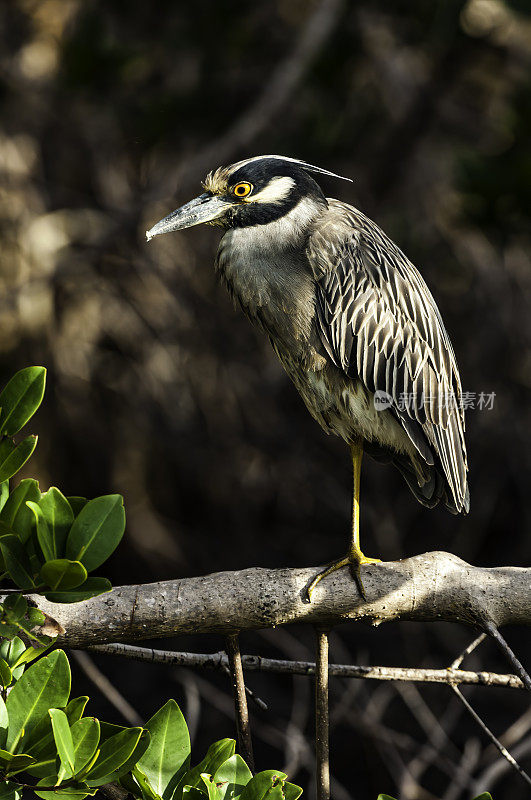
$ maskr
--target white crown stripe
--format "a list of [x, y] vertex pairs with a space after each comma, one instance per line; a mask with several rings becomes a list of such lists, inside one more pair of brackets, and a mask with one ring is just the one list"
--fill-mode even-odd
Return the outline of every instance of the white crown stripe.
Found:
[[289, 157], [270, 154], [272, 155], [265, 155], [257, 156], [237, 162], [231, 166], [231, 174], [240, 168], [246, 165], [257, 161], [269, 159], [276, 159], [290, 163], [296, 164], [307, 171], [312, 172], [317, 174], [321, 174], [347, 181], [352, 182], [352, 179], [346, 177], [317, 166], [313, 165], [301, 160]]

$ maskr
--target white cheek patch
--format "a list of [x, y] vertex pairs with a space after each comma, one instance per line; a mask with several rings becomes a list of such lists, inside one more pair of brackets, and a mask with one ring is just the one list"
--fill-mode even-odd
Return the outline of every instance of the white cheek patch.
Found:
[[280, 203], [287, 197], [295, 185], [295, 181], [291, 177], [283, 176], [278, 176], [273, 178], [262, 190], [250, 196], [245, 202], [252, 203]]

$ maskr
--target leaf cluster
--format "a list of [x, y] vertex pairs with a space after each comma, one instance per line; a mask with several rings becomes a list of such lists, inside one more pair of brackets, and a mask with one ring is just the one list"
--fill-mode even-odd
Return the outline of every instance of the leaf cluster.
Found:
[[170, 700], [142, 727], [123, 727], [102, 722], [91, 716], [83, 716], [88, 697], [70, 699], [71, 677], [68, 659], [61, 649], [42, 657], [21, 674], [16, 672], [22, 667], [20, 645], [14, 640], [8, 644], [12, 652], [8, 654], [16, 679], [6, 701], [0, 698], [0, 800], [20, 800], [24, 788], [31, 788], [38, 797], [48, 800], [61, 797], [67, 800], [80, 800], [94, 795], [100, 786], [118, 782], [139, 800], [297, 800], [303, 790], [288, 782], [285, 773], [269, 770], [253, 776], [243, 759], [235, 753], [235, 740], [224, 739], [213, 744], [198, 765], [191, 767], [190, 737], [184, 717], [174, 700]]
[[76, 800], [95, 795], [99, 786], [119, 782], [138, 800], [259, 800], [263, 798], [295, 800], [303, 790], [289, 783], [283, 772], [265, 771], [253, 777], [243, 759], [235, 753], [235, 740], [225, 739], [213, 744], [200, 764], [191, 768], [191, 748], [187, 725], [175, 701], [169, 700], [144, 727], [123, 727], [102, 722], [91, 716], [83, 716], [88, 697], [70, 699], [71, 677], [69, 661], [62, 649], [43, 655], [53, 640], [33, 633], [46, 619], [23, 593], [42, 594], [54, 602], [76, 602], [111, 590], [108, 580], [88, 575], [109, 557], [123, 536], [126, 521], [122, 496], [108, 495], [89, 500], [83, 497], [66, 497], [55, 486], [42, 493], [36, 480], [24, 479], [11, 492], [9, 482], [34, 451], [38, 438], [31, 436], [17, 443], [13, 438], [38, 409], [43, 397], [46, 373], [43, 367], [31, 367], [16, 373], [0, 395], [0, 580], [9, 578], [16, 587], [0, 603], [0, 800], [20, 800], [24, 789], [30, 788], [43, 800], [60, 797]]
[[[14, 490], [10, 491], [9, 481], [25, 463], [35, 448], [38, 438], [31, 435], [17, 444], [13, 438], [35, 413], [43, 398], [46, 370], [42, 367], [29, 367], [15, 374], [0, 395], [0, 579], [8, 578], [23, 592], [43, 593], [52, 602], [75, 602], [109, 591], [112, 585], [105, 578], [90, 576], [112, 553], [122, 538], [125, 527], [125, 514], [122, 496], [113, 494], [88, 500], [82, 497], [66, 497], [55, 486], [43, 493], [34, 479], [23, 479]], [[16, 635], [20, 627], [26, 631], [39, 622], [32, 610], [24, 609], [20, 597], [12, 607], [5, 603], [0, 608], [2, 615], [1, 636]]]

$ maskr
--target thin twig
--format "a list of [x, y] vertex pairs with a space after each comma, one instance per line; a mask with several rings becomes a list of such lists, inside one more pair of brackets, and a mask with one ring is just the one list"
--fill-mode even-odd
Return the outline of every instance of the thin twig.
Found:
[[512, 666], [516, 673], [520, 678], [526, 689], [531, 690], [531, 677], [517, 658], [495, 625], [488, 620], [484, 620], [482, 623], [486, 631], [494, 640], [501, 651]]
[[[329, 664], [329, 676], [348, 678], [359, 678], [383, 681], [407, 681], [425, 683], [441, 683], [453, 685], [469, 684], [487, 686], [494, 686], [518, 689], [525, 688], [522, 682], [516, 675], [456, 670], [450, 668], [444, 669], [399, 668], [380, 666], [369, 666], [338, 664]], [[88, 650], [92, 652], [125, 657], [134, 660], [208, 669], [222, 669], [228, 666], [228, 660], [224, 651], [208, 654], [201, 654], [160, 650], [118, 643], [91, 646]], [[254, 655], [243, 655], [242, 663], [246, 670], [297, 675], [314, 675], [316, 663], [307, 661], [295, 661], [265, 658]]]
[[472, 707], [460, 691], [458, 687], [452, 686], [451, 688], [467, 710], [484, 732], [490, 739], [503, 756], [520, 775], [525, 782], [531, 786], [531, 779], [518, 763], [491, 731]]
[[109, 702], [113, 705], [130, 725], [138, 726], [143, 724], [143, 720], [135, 709], [123, 696], [103, 673], [98, 668], [91, 657], [85, 652], [73, 650], [72, 655], [84, 673], [95, 685]]
[[315, 710], [315, 744], [316, 766], [316, 782], [317, 800], [330, 800], [330, 775], [329, 752], [329, 708], [328, 685], [329, 681], [328, 646], [328, 630], [316, 629], [317, 643], [316, 649]]
[[486, 633], [482, 633], [474, 639], [456, 658], [451, 664], [449, 668], [452, 670], [458, 669], [465, 658], [469, 655], [484, 641], [486, 637]]
[[[511, 769], [511, 766], [504, 757], [499, 757], [482, 771], [477, 778], [474, 784], [475, 795], [483, 791], [492, 790], [501, 779], [506, 772]], [[516, 760], [520, 759], [527, 758], [531, 752], [531, 737], [527, 737], [512, 749], [513, 756]]]
[[[258, 696], [245, 684], [245, 691], [247, 696], [259, 709], [263, 711], [267, 711], [268, 707], [266, 703]], [[228, 666], [222, 665], [222, 670], [230, 676], [230, 670]]]
[[245, 687], [238, 635], [234, 634], [226, 637], [226, 644], [230, 675], [232, 683], [237, 727], [238, 744], [240, 753], [253, 773], [255, 769], [251, 734]]

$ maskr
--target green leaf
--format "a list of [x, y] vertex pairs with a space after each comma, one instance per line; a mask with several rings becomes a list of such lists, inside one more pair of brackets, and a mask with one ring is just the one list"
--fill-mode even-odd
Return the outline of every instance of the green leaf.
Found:
[[[26, 749], [36, 758], [37, 762], [48, 761], [48, 763], [41, 767], [37, 767], [30, 770], [30, 774], [40, 777], [47, 776], [54, 767], [57, 753], [54, 742], [50, 717], [47, 715], [27, 733]], [[71, 728], [81, 718], [88, 700], [88, 696], [83, 696], [70, 700], [64, 710]]]
[[378, 800], [395, 800], [395, 798], [393, 798], [386, 794], [380, 794], [377, 799]]
[[[64, 800], [82, 800], [89, 795], [94, 795], [97, 791], [91, 789], [82, 782], [77, 782], [64, 788], [59, 787], [53, 790], [47, 791], [36, 788], [32, 791], [43, 800], [57, 800], [58, 797]], [[54, 786], [55, 780], [55, 775], [44, 777], [38, 782], [37, 787], [47, 787]]]
[[111, 782], [119, 779], [124, 774], [124, 770], [130, 772], [137, 763], [142, 757], [148, 748], [150, 742], [151, 736], [147, 729], [143, 728], [141, 735], [133, 752], [129, 758], [120, 768], [119, 772], [115, 773], [110, 776]]
[[0, 482], [6, 481], [18, 472], [30, 457], [37, 446], [38, 436], [30, 435], [18, 444], [9, 439], [5, 439], [0, 442]]
[[4, 659], [0, 659], [0, 681], [5, 689], [11, 684], [13, 677], [12, 671], [9, 666]]
[[99, 755], [94, 765], [84, 777], [89, 786], [94, 786], [98, 785], [100, 780], [111, 773], [118, 771], [128, 760], [134, 751], [142, 733], [142, 728], [129, 728], [108, 739], [102, 744]]
[[240, 795], [243, 789], [252, 778], [252, 774], [249, 768], [243, 759], [239, 754], [236, 754], [225, 761], [217, 771], [213, 777], [214, 783], [218, 785], [218, 792], [221, 799], [232, 800]]
[[222, 800], [221, 792], [219, 787], [215, 784], [214, 779], [211, 775], [206, 774], [202, 774], [201, 778], [207, 790], [208, 800]]
[[100, 725], [98, 720], [93, 717], [88, 717], [80, 719], [72, 725], [71, 731], [74, 749], [74, 755], [75, 773], [78, 773], [87, 766], [96, 752], [100, 737]]
[[[145, 796], [142, 791], [137, 780], [133, 777], [131, 773], [126, 774], [119, 779], [119, 784], [135, 798], [138, 800], [145, 800]], [[158, 800], [157, 798], [153, 798], [153, 800]], [[150, 800], [149, 796], [146, 800]]]
[[127, 726], [122, 726], [117, 724], [100, 721], [101, 735], [100, 741], [103, 742], [110, 738], [118, 733], [128, 730]]
[[15, 624], [25, 616], [28, 607], [28, 603], [26, 599], [23, 595], [16, 593], [7, 595], [2, 604], [6, 615], [9, 622]]
[[188, 786], [184, 786], [182, 793], [182, 800], [204, 800], [205, 796], [204, 792], [202, 792], [198, 789], [194, 787], [186, 785]]
[[49, 710], [52, 726], [52, 731], [64, 774], [67, 779], [73, 777], [74, 773], [74, 746], [69, 724], [65, 712], [59, 709], [54, 708]]
[[89, 699], [88, 696], [80, 696], [69, 701], [65, 709], [65, 711], [71, 727], [79, 720], [81, 719], [87, 703]]
[[2, 766], [3, 770], [11, 774], [17, 771], [20, 771], [31, 764], [34, 760], [33, 757], [26, 754], [15, 755], [0, 748], [0, 763]]
[[[30, 646], [24, 650], [24, 651], [17, 660], [13, 672], [15, 680], [19, 678], [23, 671], [25, 663], [27, 664], [43, 655], [47, 648], [48, 647], [36, 647]], [[17, 671], [22, 667], [21, 672]], [[51, 639], [50, 644], [54, 641]]]
[[[31, 743], [25, 745], [25, 749], [31, 752], [37, 762], [32, 766], [28, 767], [27, 772], [34, 777], [42, 778], [53, 772], [55, 776], [53, 783], [57, 781], [58, 777], [57, 772], [57, 751], [51, 727], [51, 720], [48, 718], [47, 722], [49, 723], [46, 735], [40, 735], [38, 745], [35, 749]], [[44, 728], [40, 722], [37, 728], [39, 732], [43, 734]]]
[[10, 764], [14, 757], [14, 755], [8, 752], [3, 749], [0, 749], [0, 764], [3, 771]]
[[9, 665], [13, 666], [19, 656], [26, 648], [25, 644], [18, 636], [10, 642], [1, 641], [0, 645], [0, 657], [6, 660]]
[[7, 710], [5, 703], [2, 697], [0, 695], [0, 746], [2, 749], [5, 745], [7, 738], [7, 734], [9, 722]]
[[492, 797], [490, 793], [489, 792], [485, 792], [483, 793], [474, 799], [477, 800], [492, 800]]
[[[266, 770], [255, 775], [242, 792], [239, 800], [262, 800], [267, 797], [268, 799], [274, 800], [277, 794], [279, 799], [283, 797], [282, 791], [282, 787], [287, 776], [282, 772], [274, 770]], [[276, 788], [280, 792], [275, 792]]]
[[130, 774], [133, 769], [136, 769], [135, 765], [144, 753], [149, 745], [150, 737], [149, 731], [142, 729], [142, 732], [135, 748], [130, 756], [118, 769], [93, 781], [88, 773], [91, 771], [87, 770], [87, 779], [91, 786], [101, 786], [108, 783], [119, 782], [125, 774]]
[[57, 558], [63, 555], [68, 533], [74, 520], [74, 514], [68, 501], [64, 495], [56, 487], [52, 487], [40, 497], [39, 505], [43, 512], [51, 532], [54, 543], [54, 548]]
[[57, 650], [39, 660], [28, 668], [14, 686], [9, 695], [6, 704], [10, 722], [7, 743], [7, 748], [14, 753], [18, 745], [27, 732], [44, 717], [46, 717], [49, 708], [64, 707], [68, 701], [71, 679], [69, 663], [65, 653], [61, 650]]
[[2, 641], [0, 644], [0, 657], [4, 659], [12, 669], [15, 680], [19, 678], [23, 671], [23, 667], [19, 668], [20, 661], [19, 660], [26, 650], [26, 646], [22, 640], [16, 635], [11, 641]]
[[46, 591], [44, 595], [49, 602], [66, 603], [72, 603], [79, 602], [104, 593], [112, 591], [112, 585], [107, 578], [95, 577], [88, 577], [85, 582], [75, 589], [62, 591]]
[[[32, 575], [31, 567], [27, 553], [19, 538], [11, 533], [6, 535], [0, 535], [0, 549], [10, 576], [13, 581], [20, 589], [25, 590], [35, 587]], [[0, 531], [1, 533], [3, 523], [0, 523]]]
[[66, 498], [71, 507], [71, 508], [75, 518], [82, 509], [88, 502], [87, 498], [80, 496], [69, 496]]
[[125, 514], [122, 495], [113, 494], [93, 499], [86, 504], [75, 519], [68, 536], [65, 557], [75, 560], [81, 561], [87, 570], [91, 571], [101, 565], [113, 552], [122, 538], [125, 528]]
[[57, 559], [57, 554], [55, 548], [55, 544], [52, 531], [46, 519], [44, 512], [38, 503], [31, 501], [27, 501], [26, 504], [31, 509], [34, 514], [35, 518], [37, 533], [37, 538], [45, 561], [51, 561]]
[[0, 483], [0, 510], [3, 508], [9, 496], [9, 481], [7, 480]]
[[87, 571], [80, 561], [71, 561], [67, 559], [56, 559], [45, 563], [41, 569], [40, 576], [45, 584], [55, 591], [68, 591], [74, 589], [84, 583], [88, 576]]
[[147, 778], [137, 764], [133, 769], [132, 773], [133, 779], [133, 783], [127, 779], [132, 776], [129, 776], [127, 774], [120, 779], [121, 784], [127, 789], [129, 785], [129, 791], [133, 790], [132, 792], [134, 796], [138, 796], [144, 800], [160, 800], [159, 796], [151, 787]]
[[190, 747], [190, 741], [188, 729], [183, 716], [176, 702], [171, 699], [146, 723], [145, 728], [150, 732], [151, 740], [148, 748], [137, 764], [147, 778], [152, 789], [165, 800], [172, 796], [176, 786], [185, 771], [189, 769]]
[[31, 479], [24, 479], [19, 484], [11, 493], [6, 503], [0, 513], [0, 521], [4, 522], [19, 537], [23, 543], [29, 538], [33, 530], [35, 523], [34, 512], [26, 505], [26, 501], [38, 502], [41, 496], [38, 481]]
[[27, 626], [30, 630], [36, 627], [39, 627], [43, 625], [45, 621], [45, 614], [37, 608], [33, 607], [29, 607], [26, 615], [27, 621]]
[[45, 389], [46, 371], [45, 367], [29, 367], [19, 371], [14, 375], [0, 394], [0, 433], [9, 436], [16, 434], [29, 420], [37, 410], [42, 401]]
[[20, 631], [19, 626], [9, 624], [4, 621], [0, 621], [0, 637], [8, 640], [14, 638]]
[[197, 788], [202, 788], [201, 773], [214, 774], [226, 760], [234, 755], [235, 751], [235, 740], [231, 739], [222, 739], [212, 744], [208, 749], [207, 753], [200, 763], [185, 774], [182, 781], [182, 785]]
[[[43, 800], [57, 800], [58, 798], [62, 798], [62, 800], [83, 800], [88, 796], [96, 793], [91, 791], [86, 791], [84, 787], [77, 789], [73, 787], [69, 787], [64, 789], [59, 788], [57, 789], [47, 791], [43, 791], [36, 788], [33, 790], [35, 795]], [[50, 778], [44, 779], [41, 781], [43, 786], [50, 786], [50, 780], [53, 782], [55, 775]]]
[[57, 765], [57, 750], [53, 735], [51, 719], [48, 713], [44, 715], [37, 723], [31, 726], [31, 730], [27, 730], [24, 742], [24, 749], [35, 758], [36, 764], [32, 767], [28, 769], [29, 774], [39, 778], [45, 777], [55, 770]]
[[296, 785], [288, 782], [284, 782], [282, 789], [285, 800], [296, 800], [302, 795], [303, 789]]

